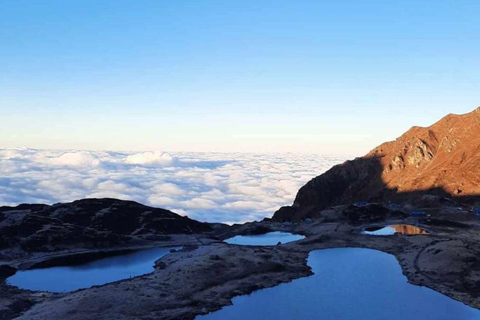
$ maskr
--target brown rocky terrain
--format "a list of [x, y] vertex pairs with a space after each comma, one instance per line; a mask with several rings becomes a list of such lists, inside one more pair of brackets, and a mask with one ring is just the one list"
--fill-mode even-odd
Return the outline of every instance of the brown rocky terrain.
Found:
[[[289, 225], [266, 221], [249, 224], [241, 228], [242, 233], [253, 234], [262, 228], [287, 231], [307, 235], [304, 240], [268, 247], [230, 245], [219, 242], [202, 245], [185, 250], [179, 250], [163, 257], [155, 263], [155, 269], [149, 274], [134, 278], [64, 294], [52, 294], [22, 290], [9, 286], [2, 286], [0, 292], [0, 319], [10, 319], [7, 315], [12, 314], [23, 320], [78, 319], [194, 319], [196, 315], [208, 313], [230, 304], [233, 297], [286, 282], [313, 274], [307, 264], [308, 252], [320, 249], [350, 247], [371, 248], [395, 255], [405, 275], [412, 284], [429, 287], [476, 308], [480, 308], [479, 290], [480, 286], [480, 250], [476, 244], [479, 240], [480, 218], [475, 216], [438, 214], [436, 218], [446, 222], [440, 226], [433, 226], [426, 221], [412, 217], [400, 218], [387, 216], [382, 223], [363, 221], [361, 225], [352, 224], [344, 220], [346, 206], [341, 206], [329, 210], [330, 222], [318, 221], [309, 224], [302, 222]], [[399, 223], [413, 224], [427, 230], [429, 234], [411, 235], [398, 234], [391, 236], [378, 237], [361, 234], [365, 227]], [[1, 310], [2, 301], [8, 309]], [[2, 310], [7, 316], [2, 318]]]
[[[225, 226], [214, 226], [214, 230], [205, 234], [169, 235], [170, 239], [150, 243], [159, 246], [184, 246], [184, 249], [175, 251], [156, 261], [152, 273], [137, 277], [67, 293], [53, 293], [24, 290], [8, 285], [4, 280], [16, 271], [12, 266], [24, 265], [31, 266], [32, 256], [18, 259], [0, 267], [0, 319], [82, 319], [194, 319], [196, 315], [208, 313], [230, 304], [233, 297], [293, 280], [297, 278], [312, 275], [307, 263], [308, 254], [313, 250], [344, 247], [356, 247], [376, 249], [395, 255], [405, 275], [411, 283], [428, 287], [480, 309], [480, 264], [478, 242], [480, 238], [480, 216], [466, 212], [450, 211], [456, 208], [447, 203], [432, 211], [432, 217], [413, 217], [398, 209], [389, 209], [387, 205], [371, 204], [363, 206], [343, 205], [323, 210], [318, 218], [309, 223], [301, 222], [286, 224], [268, 220], [229, 227]], [[230, 245], [219, 241], [238, 234], [257, 234], [270, 231], [284, 231], [306, 235], [304, 240], [268, 247]], [[398, 234], [380, 237], [364, 235], [362, 231], [366, 228], [405, 224], [425, 230], [429, 233], [417, 235]], [[35, 252], [32, 259], [48, 262], [56, 259], [50, 252]], [[73, 250], [59, 252], [71, 257]], [[134, 249], [127, 244], [122, 247]]]
[[313, 179], [300, 189], [292, 206], [281, 208], [272, 218], [277, 221], [297, 220], [313, 216], [321, 210], [333, 205], [346, 204], [361, 201], [400, 201], [404, 204], [408, 202], [418, 206], [428, 206], [429, 202], [437, 204], [439, 200], [449, 201], [453, 199], [459, 203], [473, 205], [479, 200], [480, 188], [480, 107], [470, 113], [462, 115], [451, 114], [429, 127], [413, 127], [396, 140], [382, 144], [364, 156], [336, 166], [325, 173]]

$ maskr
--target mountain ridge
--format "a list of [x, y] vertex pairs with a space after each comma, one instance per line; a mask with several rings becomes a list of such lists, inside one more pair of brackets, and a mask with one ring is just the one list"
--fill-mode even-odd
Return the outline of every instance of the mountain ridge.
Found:
[[417, 202], [426, 196], [443, 197], [451, 197], [461, 202], [476, 203], [480, 194], [480, 170], [477, 165], [480, 161], [480, 107], [467, 114], [449, 114], [430, 126], [426, 127], [414, 126], [395, 140], [383, 143], [372, 150], [364, 156], [336, 165], [323, 174], [311, 180], [299, 190], [292, 206], [283, 207], [275, 213], [272, 219], [277, 221], [296, 220], [311, 216], [315, 213], [332, 205], [349, 204], [359, 201], [398, 201]]

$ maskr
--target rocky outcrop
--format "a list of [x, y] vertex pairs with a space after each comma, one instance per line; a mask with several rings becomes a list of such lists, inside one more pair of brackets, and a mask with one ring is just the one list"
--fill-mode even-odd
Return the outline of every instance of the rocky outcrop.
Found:
[[382, 144], [363, 157], [337, 165], [325, 173], [313, 179], [300, 189], [292, 206], [282, 208], [275, 213], [273, 220], [278, 221], [297, 220], [311, 216], [321, 210], [334, 205], [347, 204], [359, 201], [404, 201], [428, 199], [424, 196], [451, 197], [459, 201], [476, 202], [480, 193], [480, 112], [480, 107], [470, 113], [462, 115], [448, 115], [430, 127], [414, 127], [396, 140]]
[[21, 205], [17, 207], [0, 207], [0, 254], [4, 259], [6, 255], [3, 251], [10, 251], [17, 246], [24, 252], [53, 251], [70, 248], [103, 248], [121, 245], [136, 241], [159, 240], [165, 238], [167, 234], [189, 234], [206, 232], [212, 230], [211, 226], [176, 214], [167, 210], [145, 206], [132, 201], [125, 201], [114, 199], [85, 199], [72, 202], [52, 205]]
[[9, 277], [15, 274], [17, 270], [14, 268], [10, 266], [6, 265], [0, 265], [0, 279]]

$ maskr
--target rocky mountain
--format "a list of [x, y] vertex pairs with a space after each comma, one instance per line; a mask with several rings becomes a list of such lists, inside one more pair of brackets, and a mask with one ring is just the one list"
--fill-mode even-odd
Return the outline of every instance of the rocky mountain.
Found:
[[148, 207], [132, 201], [125, 201], [114, 199], [85, 199], [67, 203], [56, 204], [51, 206], [38, 204], [33, 205], [23, 204], [16, 207], [0, 207], [0, 250], [13, 248], [20, 246], [23, 251], [51, 251], [71, 247], [86, 247], [96, 248], [107, 247], [124, 244], [132, 241], [151, 240], [160, 240], [168, 234], [189, 234], [206, 232], [212, 229], [209, 224], [199, 222], [163, 209]]
[[422, 202], [450, 198], [456, 201], [471, 203], [477, 201], [480, 193], [480, 107], [472, 112], [462, 115], [451, 114], [429, 127], [413, 127], [395, 141], [387, 142], [377, 147], [366, 155], [333, 167], [325, 173], [313, 179], [300, 189], [292, 206], [282, 208], [275, 213], [273, 220], [281, 221], [302, 219], [333, 205], [348, 204], [359, 201], [397, 201]]

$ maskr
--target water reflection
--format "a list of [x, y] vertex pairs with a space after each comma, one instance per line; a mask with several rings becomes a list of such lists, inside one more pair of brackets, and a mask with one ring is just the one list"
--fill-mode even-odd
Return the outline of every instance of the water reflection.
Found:
[[304, 236], [285, 232], [270, 232], [263, 234], [258, 235], [254, 235], [236, 236], [225, 240], [226, 243], [240, 245], [251, 245], [266, 246], [275, 245], [280, 242], [282, 244], [306, 238]]
[[171, 248], [154, 248], [156, 249], [143, 250], [129, 253], [124, 255], [105, 258], [100, 259], [79, 265], [55, 267], [40, 269], [35, 269], [17, 272], [15, 275], [7, 279], [7, 283], [20, 288], [39, 291], [62, 292], [66, 292], [89, 287], [96, 285], [100, 285], [145, 274], [153, 271], [153, 265], [156, 260], [169, 253]]
[[384, 227], [369, 227], [364, 229], [363, 234], [372, 235], [392, 235], [398, 233], [408, 235], [412, 235], [427, 234], [427, 231], [418, 227], [411, 225], [401, 224], [396, 225], [391, 225]]
[[394, 256], [376, 250], [353, 248], [343, 248], [312, 251], [307, 261], [315, 274], [310, 277], [298, 279], [272, 288], [256, 291], [250, 295], [233, 298], [233, 305], [208, 315], [197, 317], [197, 320], [242, 320], [246, 319], [259, 320], [271, 319], [282, 320], [293, 319], [354, 320], [401, 320], [408, 319], [447, 320], [458, 319], [467, 320], [480, 319], [480, 311], [467, 306], [430, 289], [409, 284]]

